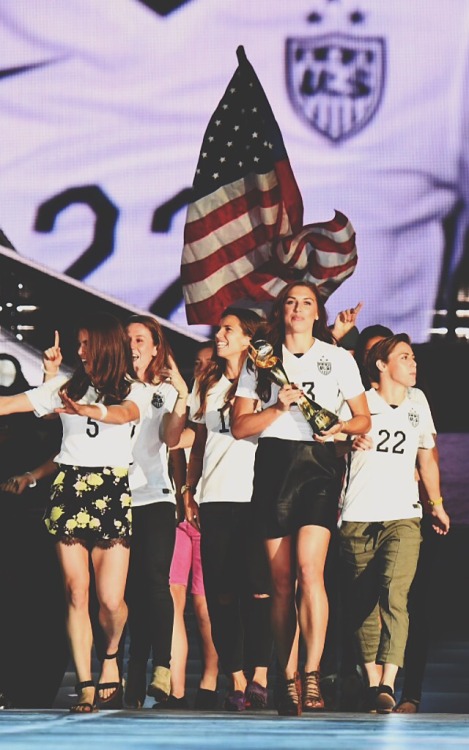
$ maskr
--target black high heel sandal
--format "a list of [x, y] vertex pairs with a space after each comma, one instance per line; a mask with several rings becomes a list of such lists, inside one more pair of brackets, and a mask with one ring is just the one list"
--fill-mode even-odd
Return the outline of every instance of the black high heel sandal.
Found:
[[[123, 708], [123, 688], [119, 670], [119, 682], [110, 682], [104, 683], [98, 682], [96, 690], [97, 692], [97, 700], [99, 708], [107, 710], [115, 710]], [[117, 652], [113, 654], [107, 654], [103, 657], [103, 661], [106, 660], [117, 659], [119, 654]], [[100, 692], [101, 690], [111, 689], [114, 691], [106, 698], [101, 697]]]
[[[96, 689], [95, 689], [93, 701], [91, 702], [79, 702], [71, 705], [69, 709], [71, 713], [82, 713], [87, 714], [92, 713], [98, 711], [96, 700]], [[78, 694], [88, 687], [94, 687], [94, 683], [91, 679], [87, 681], [83, 681], [76, 684], [75, 689], [76, 693]]]
[[301, 716], [302, 711], [301, 690], [301, 681], [297, 672], [294, 678], [290, 679], [282, 678], [279, 679], [279, 687], [277, 699], [277, 711], [279, 716]]

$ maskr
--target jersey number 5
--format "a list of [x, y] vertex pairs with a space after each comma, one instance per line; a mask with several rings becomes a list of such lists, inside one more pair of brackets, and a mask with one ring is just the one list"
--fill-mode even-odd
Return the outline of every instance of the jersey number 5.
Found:
[[98, 423], [94, 420], [90, 418], [87, 419], [87, 424], [88, 426], [86, 430], [86, 434], [91, 438], [96, 438], [99, 433], [99, 427]]

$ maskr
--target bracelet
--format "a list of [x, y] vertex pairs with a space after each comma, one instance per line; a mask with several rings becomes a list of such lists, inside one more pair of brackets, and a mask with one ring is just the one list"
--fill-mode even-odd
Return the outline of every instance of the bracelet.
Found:
[[434, 500], [428, 500], [428, 504], [432, 507], [440, 505], [444, 504], [443, 503], [443, 497], [440, 496], [438, 499]]
[[99, 402], [95, 402], [93, 405], [98, 407], [100, 409], [101, 413], [100, 421], [104, 421], [105, 418], [108, 412], [107, 408], [103, 403]]
[[192, 485], [188, 484], [184, 484], [181, 488], [181, 494], [183, 494], [188, 491], [189, 491], [193, 494], [197, 493], [196, 492], [196, 488]]
[[33, 488], [36, 487], [37, 483], [37, 481], [33, 474], [29, 471], [27, 471], [26, 470], [25, 475], [29, 475], [31, 478], [30, 482], [28, 484], [29, 488]]
[[54, 371], [48, 370], [45, 368], [43, 364], [41, 366], [41, 371], [46, 374], [52, 375], [56, 375], [59, 372], [60, 368], [56, 368]]

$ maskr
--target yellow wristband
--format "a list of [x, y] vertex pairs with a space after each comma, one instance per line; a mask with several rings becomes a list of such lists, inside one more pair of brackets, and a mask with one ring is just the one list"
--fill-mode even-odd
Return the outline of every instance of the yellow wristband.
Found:
[[437, 506], [443, 504], [443, 498], [440, 496], [438, 499], [434, 500], [429, 500], [428, 502], [431, 507]]

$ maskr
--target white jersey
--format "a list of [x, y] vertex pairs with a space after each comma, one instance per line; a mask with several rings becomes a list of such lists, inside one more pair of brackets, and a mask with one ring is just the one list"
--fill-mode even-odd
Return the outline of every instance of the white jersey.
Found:
[[[349, 352], [341, 348], [316, 339], [311, 348], [299, 358], [282, 346], [283, 366], [290, 381], [303, 390], [305, 394], [323, 407], [336, 414], [340, 413], [345, 402], [364, 392], [357, 364]], [[312, 429], [297, 406], [292, 406], [289, 411], [285, 412], [261, 433], [260, 437], [273, 437], [294, 440], [313, 440]], [[256, 373], [248, 369], [245, 362], [239, 381], [236, 395], [252, 399], [259, 399], [256, 389]], [[276, 403], [280, 387], [273, 383], [270, 400], [260, 405], [264, 409]]]
[[[110, 424], [95, 420], [89, 417], [60, 413], [63, 429], [63, 433], [60, 451], [54, 459], [57, 463], [75, 466], [110, 467], [128, 467], [132, 460], [131, 443], [132, 430], [136, 422], [121, 424]], [[60, 375], [25, 393], [33, 406], [36, 416], [41, 417], [52, 412], [63, 405], [58, 392], [69, 377]], [[126, 400], [134, 402], [138, 407], [141, 415], [145, 413], [151, 396], [149, 389], [142, 383], [133, 382]], [[82, 404], [93, 404], [98, 400], [98, 393], [91, 386], [78, 402]]]
[[345, 486], [341, 521], [374, 522], [420, 517], [422, 513], [415, 473], [417, 453], [420, 448], [431, 449], [435, 446], [433, 420], [426, 400], [406, 398], [397, 408], [391, 406], [373, 389], [366, 393], [372, 420], [372, 427], [368, 435], [372, 439], [373, 449], [364, 451], [353, 451], [350, 455], [349, 473]]
[[225, 397], [232, 383], [223, 375], [207, 395], [206, 409], [201, 418], [194, 418], [201, 402], [194, 389], [190, 419], [197, 423], [205, 424], [207, 431], [207, 437], [203, 462], [202, 476], [198, 484], [196, 499], [199, 503], [226, 501], [233, 502], [250, 502], [252, 494], [253, 472], [257, 438], [251, 438], [236, 440], [232, 435], [230, 427], [230, 408], [224, 409]]
[[[407, 394], [409, 399], [423, 405], [427, 408], [430, 417], [432, 429], [432, 433], [436, 436], [436, 430], [427, 397], [424, 392], [420, 389], [416, 387], [409, 387], [407, 390]], [[345, 421], [351, 418], [351, 412], [347, 404], [345, 404], [341, 410], [340, 414], [340, 418]]]
[[[138, 0], [14, 0], [0, 4], [0, 141], [2, 228], [20, 253], [62, 273], [86, 251], [94, 266], [84, 280], [105, 293], [146, 309], [179, 277], [185, 212], [173, 198], [191, 185], [205, 129], [235, 69], [237, 45], [243, 44], [266, 92], [280, 127], [305, 206], [305, 223], [330, 220], [336, 207], [349, 217], [357, 233], [359, 260], [355, 274], [330, 297], [329, 316], [365, 300], [359, 323], [363, 326], [379, 322], [397, 331], [405, 330], [416, 343], [428, 338], [443, 257], [443, 220], [457, 205], [463, 205], [459, 237], [465, 234], [469, 202], [469, 0], [342, 0], [338, 2], [303, 0], [191, 0], [164, 16]], [[169, 203], [156, 228], [151, 228], [155, 209]], [[171, 313], [172, 320], [186, 324], [183, 304]]]
[[132, 495], [133, 506], [144, 505], [159, 501], [176, 502], [173, 488], [168, 471], [168, 449], [162, 438], [163, 420], [164, 416], [173, 410], [177, 397], [177, 390], [170, 383], [162, 383], [157, 385], [147, 385], [152, 395], [151, 401], [142, 417], [134, 436], [133, 453], [133, 462], [130, 469], [129, 482]]
[[430, 408], [427, 397], [424, 392], [420, 389], [416, 387], [409, 387], [407, 393], [409, 399], [414, 402], [422, 405], [427, 411], [429, 418], [429, 424], [433, 435], [436, 435], [436, 430]]

